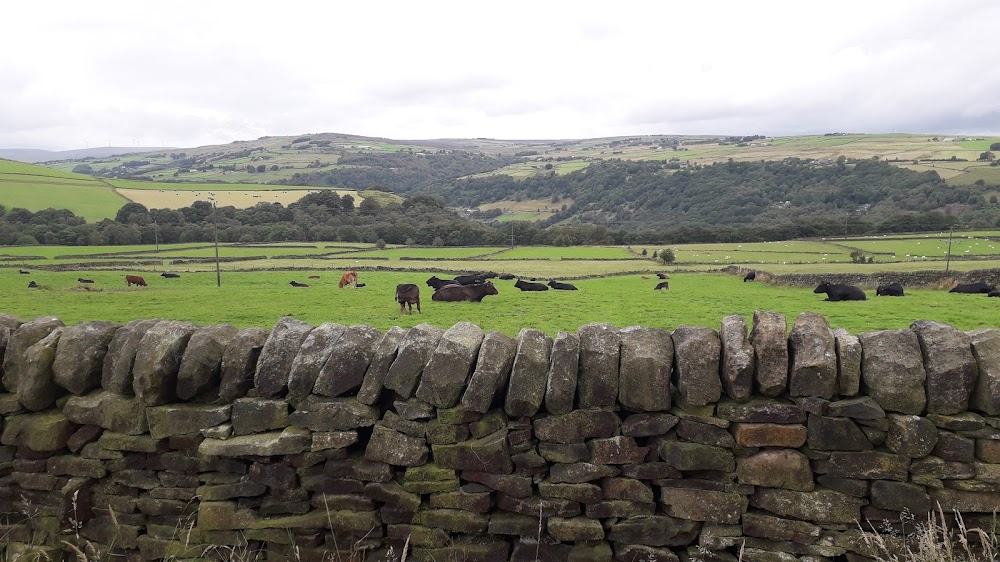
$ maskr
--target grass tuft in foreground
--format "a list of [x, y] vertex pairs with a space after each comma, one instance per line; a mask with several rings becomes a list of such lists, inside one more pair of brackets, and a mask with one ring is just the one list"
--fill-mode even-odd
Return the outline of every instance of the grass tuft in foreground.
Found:
[[880, 529], [870, 524], [870, 530], [862, 530], [863, 544], [871, 550], [871, 556], [882, 562], [965, 562], [994, 561], [1000, 549], [1000, 538], [997, 534], [994, 513], [994, 523], [989, 531], [976, 527], [968, 528], [960, 512], [949, 518], [939, 504], [936, 511], [930, 512], [924, 521], [917, 520], [911, 512], [905, 511], [901, 514], [899, 527], [887, 524]]

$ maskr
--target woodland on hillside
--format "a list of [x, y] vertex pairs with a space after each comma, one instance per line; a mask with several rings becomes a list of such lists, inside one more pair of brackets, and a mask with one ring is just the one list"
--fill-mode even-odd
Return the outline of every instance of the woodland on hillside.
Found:
[[[295, 182], [342, 187], [392, 189], [408, 197], [401, 203], [380, 204], [370, 197], [355, 207], [353, 198], [326, 191], [311, 194], [292, 204], [262, 203], [247, 209], [217, 208], [203, 201], [181, 209], [149, 209], [137, 203], [125, 204], [114, 218], [91, 224], [67, 210], [48, 209], [34, 213], [22, 208], [0, 209], [0, 244], [114, 245], [213, 241], [217, 229], [220, 242], [331, 241], [431, 245], [507, 245], [513, 236], [517, 245], [674, 244], [697, 242], [768, 241], [809, 237], [941, 230], [953, 225], [975, 228], [1000, 227], [1000, 211], [994, 187], [983, 185], [952, 186], [933, 172], [915, 172], [872, 159], [823, 163], [793, 158], [771, 162], [733, 162], [681, 167], [677, 162], [608, 160], [592, 162], [587, 168], [562, 175], [551, 173], [516, 179], [506, 175], [464, 177], [500, 165], [509, 158], [462, 152], [423, 153], [365, 154], [350, 156], [358, 166], [295, 176]], [[499, 200], [548, 199], [559, 211], [546, 221], [501, 223], [464, 217], [455, 210]]]

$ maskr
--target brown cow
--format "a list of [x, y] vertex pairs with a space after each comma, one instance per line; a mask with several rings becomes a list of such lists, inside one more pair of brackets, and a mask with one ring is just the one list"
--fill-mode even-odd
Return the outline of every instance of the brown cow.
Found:
[[342, 276], [338, 285], [340, 289], [346, 286], [357, 287], [357, 273], [354, 271], [346, 271]]
[[409, 314], [412, 315], [413, 304], [416, 304], [418, 312], [422, 314], [420, 307], [419, 287], [414, 284], [400, 284], [396, 286], [395, 300], [401, 305], [400, 313], [404, 312], [407, 305], [409, 305]]
[[134, 284], [138, 286], [148, 286], [144, 279], [140, 276], [134, 275], [126, 275], [126, 282], [129, 287]]
[[433, 294], [432, 300], [437, 301], [455, 302], [460, 301], [481, 302], [486, 295], [496, 295], [499, 293], [491, 281], [482, 284], [465, 286], [466, 285], [448, 285], [441, 288]]

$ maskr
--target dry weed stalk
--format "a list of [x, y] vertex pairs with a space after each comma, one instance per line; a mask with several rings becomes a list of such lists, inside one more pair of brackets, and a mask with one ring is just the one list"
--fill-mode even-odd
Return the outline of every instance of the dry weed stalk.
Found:
[[[901, 515], [902, 533], [897, 532], [886, 524], [881, 533], [869, 521], [870, 531], [862, 530], [862, 537], [865, 544], [874, 551], [873, 555], [881, 562], [969, 562], [992, 561], [996, 559], [998, 538], [995, 527], [989, 533], [979, 528], [968, 529], [960, 512], [954, 512], [955, 526], [951, 528], [942, 507], [939, 503], [936, 510], [929, 513], [926, 522], [915, 522], [912, 514], [905, 510]], [[912, 532], [906, 533], [907, 525], [911, 526]]]

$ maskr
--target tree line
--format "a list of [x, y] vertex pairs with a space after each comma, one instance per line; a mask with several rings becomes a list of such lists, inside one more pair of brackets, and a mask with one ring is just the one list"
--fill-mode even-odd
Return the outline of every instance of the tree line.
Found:
[[956, 223], [980, 227], [998, 227], [996, 197], [989, 197], [990, 188], [984, 185], [950, 186], [934, 172], [917, 172], [874, 160], [848, 161], [844, 158], [825, 164], [792, 158], [777, 162], [732, 162], [696, 167], [680, 167], [671, 162], [609, 160], [591, 163], [587, 168], [564, 175], [547, 174], [521, 179], [504, 176], [488, 176], [439, 182], [422, 189], [442, 196], [453, 206], [472, 207], [497, 201], [547, 199], [553, 203], [564, 201], [558, 212], [546, 221], [545, 225], [597, 224], [625, 230], [675, 230], [679, 228], [729, 228], [749, 231], [806, 224], [825, 229], [842, 222], [863, 229], [893, 227], [898, 223], [920, 225], [940, 213]]
[[[560, 246], [774, 241], [796, 238], [942, 230], [954, 225], [989, 228], [1000, 226], [997, 202], [985, 186], [949, 186], [934, 172], [917, 173], [874, 160], [847, 162], [845, 158], [824, 166], [792, 158], [779, 162], [725, 163], [688, 169], [669, 162], [605, 160], [568, 175], [545, 174], [518, 180], [504, 175], [462, 179], [428, 180], [487, 165], [484, 157], [457, 152], [456, 158], [423, 162], [438, 171], [397, 189], [409, 194], [401, 203], [380, 204], [370, 197], [356, 205], [354, 199], [329, 190], [309, 194], [293, 204], [261, 203], [243, 210], [231, 206], [216, 208], [204, 201], [179, 209], [151, 209], [129, 202], [112, 218], [92, 224], [68, 210], [50, 209], [34, 212], [22, 208], [0, 209], [0, 245], [116, 245], [213, 241], [216, 231], [220, 241], [230, 243], [324, 241], [430, 245], [508, 245], [553, 245]], [[546, 222], [497, 222], [496, 213], [479, 213], [479, 220], [460, 215], [454, 207], [473, 207], [483, 202], [545, 198], [564, 207]], [[406, 171], [384, 164], [422, 158], [411, 154], [398, 154], [386, 161], [381, 155], [359, 155], [359, 164], [371, 158], [389, 175]]]

